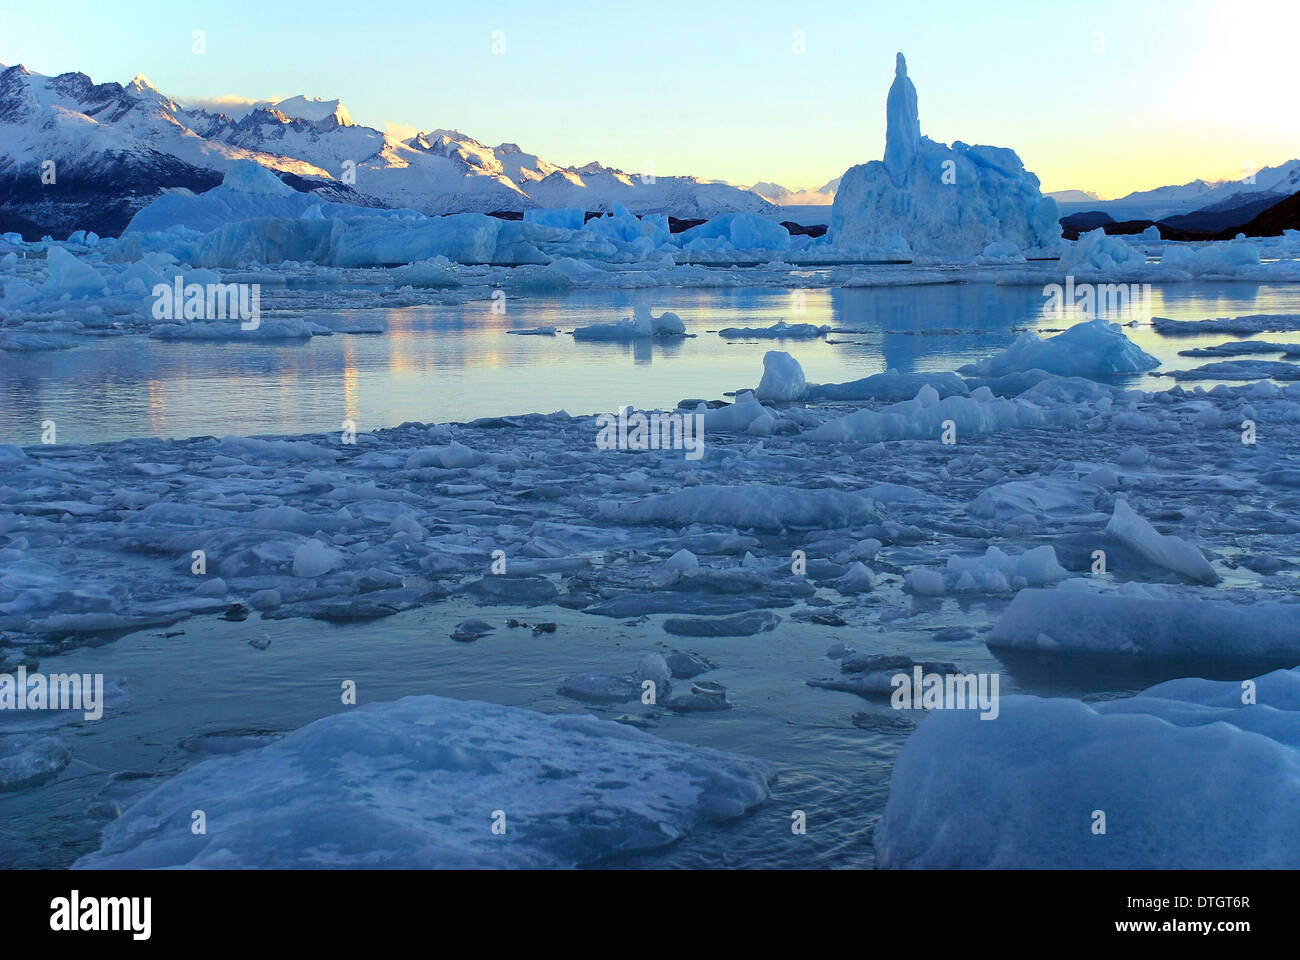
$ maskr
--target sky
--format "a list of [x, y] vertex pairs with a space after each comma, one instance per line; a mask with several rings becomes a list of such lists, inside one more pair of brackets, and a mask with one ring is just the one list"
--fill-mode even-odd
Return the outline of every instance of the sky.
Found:
[[[279, 99], [299, 94], [343, 101], [356, 122], [408, 136], [420, 129], [455, 128], [491, 146], [507, 140], [562, 166], [597, 160], [635, 173], [651, 165], [657, 175], [689, 174], [743, 184], [766, 180], [794, 188], [820, 186], [854, 164], [883, 156], [886, 97], [897, 51], [903, 51], [918, 92], [922, 132], [933, 139], [1012, 147], [1047, 190], [1086, 189], [1107, 198], [1171, 183], [1231, 177], [1300, 156], [1293, 44], [1300, 31], [1300, 0], [1069, 2], [1064, 0], [880, 3], [846, 0], [597, 2], [493, 3], [323, 0], [312, 2], [176, 0], [62, 0], [56, 5], [12, 2], [0, 9], [0, 62], [50, 74], [79, 70], [97, 81], [127, 82], [139, 72], [178, 101], [218, 98]], [[194, 52], [197, 30], [203, 31], [205, 53]]]

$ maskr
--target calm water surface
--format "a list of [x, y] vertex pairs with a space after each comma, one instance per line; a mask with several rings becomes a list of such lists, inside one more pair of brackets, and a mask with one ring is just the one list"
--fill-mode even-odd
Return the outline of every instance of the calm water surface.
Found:
[[[758, 383], [766, 350], [783, 348], [798, 358], [811, 382], [842, 382], [892, 368], [903, 371], [948, 370], [1006, 348], [1021, 327], [1041, 330], [1068, 325], [1058, 318], [1044, 317], [1041, 287], [985, 284], [937, 284], [906, 287], [808, 290], [804, 314], [794, 314], [789, 290], [780, 289], [594, 291], [508, 300], [506, 316], [493, 315], [488, 301], [384, 310], [388, 334], [317, 337], [308, 342], [266, 344], [161, 342], [137, 335], [89, 341], [69, 351], [23, 354], [0, 351], [0, 443], [38, 444], [41, 420], [56, 420], [60, 442], [97, 442], [143, 436], [255, 435], [333, 431], [349, 418], [363, 431], [407, 422], [463, 421], [484, 416], [565, 410], [574, 415], [610, 411], [622, 404], [658, 409], [684, 398], [711, 398]], [[1260, 313], [1300, 312], [1300, 287], [1197, 283], [1153, 287], [1149, 313], [1181, 319]], [[630, 315], [637, 300], [677, 313], [696, 337], [673, 343], [578, 343], [565, 333], [556, 337], [510, 336], [509, 329], [551, 325], [564, 330]], [[861, 331], [831, 334], [831, 341], [729, 342], [712, 332], [727, 326], [765, 326], [783, 318]], [[1179, 349], [1222, 341], [1224, 337], [1167, 339], [1140, 325], [1128, 334], [1169, 369], [1194, 367], [1203, 361], [1175, 356]], [[1171, 381], [1139, 377], [1134, 382], [1163, 390]]]

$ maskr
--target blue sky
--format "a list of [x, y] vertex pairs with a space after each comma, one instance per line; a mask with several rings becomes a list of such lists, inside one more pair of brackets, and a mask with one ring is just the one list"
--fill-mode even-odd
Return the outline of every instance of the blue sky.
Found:
[[[1244, 169], [1300, 157], [1300, 124], [1296, 123], [1293, 39], [1300, 34], [1300, 3], [1290, 2], [952, 2], [874, 3], [834, 2], [487, 3], [345, 2], [196, 2], [59, 0], [58, 5], [9, 3], [0, 14], [0, 61], [49, 74], [78, 69], [98, 81], [126, 81], [141, 72], [172, 97], [340, 97], [358, 122], [404, 132], [452, 126], [490, 145], [507, 139], [556, 162], [575, 165], [595, 159], [634, 171], [650, 160], [658, 174], [687, 173], [745, 183], [766, 179], [794, 187], [819, 185], [883, 151], [885, 98], [897, 50], [905, 52], [919, 95], [922, 131], [934, 139], [1013, 146], [1048, 189], [1084, 188], [1109, 196], [1197, 177], [1240, 176]], [[207, 53], [192, 53], [192, 31], [206, 30]], [[493, 54], [493, 31], [504, 31], [505, 54]], [[806, 53], [793, 52], [795, 30], [804, 32]]]

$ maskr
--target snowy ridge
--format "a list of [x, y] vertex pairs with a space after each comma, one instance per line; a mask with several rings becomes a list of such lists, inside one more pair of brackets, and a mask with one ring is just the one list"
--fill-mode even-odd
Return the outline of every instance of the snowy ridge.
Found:
[[[258, 144], [225, 143], [196, 133], [212, 123], [209, 117], [188, 112], [139, 76], [125, 87], [115, 83], [96, 84], [79, 72], [46, 77], [17, 66], [0, 71], [0, 201], [8, 214], [69, 233], [78, 228], [117, 234], [136, 211], [167, 188], [207, 189], [218, 184], [223, 173], [239, 160], [251, 160], [274, 170], [304, 178], [330, 178], [328, 172], [309, 160], [267, 152]], [[53, 161], [54, 182], [42, 182], [45, 161]]]

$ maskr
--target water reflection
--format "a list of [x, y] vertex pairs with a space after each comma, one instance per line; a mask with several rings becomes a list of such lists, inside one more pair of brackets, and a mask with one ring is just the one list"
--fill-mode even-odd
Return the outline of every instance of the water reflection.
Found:
[[[821, 289], [645, 289], [515, 297], [507, 301], [505, 314], [493, 312], [491, 302], [382, 310], [388, 334], [322, 336], [305, 343], [245, 344], [163, 342], [137, 337], [92, 340], [70, 351], [25, 354], [0, 351], [0, 442], [39, 443], [41, 420], [55, 419], [64, 442], [94, 442], [146, 435], [174, 436], [337, 431], [347, 418], [364, 430], [411, 421], [469, 420], [475, 417], [563, 409], [575, 414], [608, 411], [626, 403], [647, 407], [669, 406], [686, 397], [710, 397], [757, 384], [767, 349], [789, 350], [798, 358], [811, 382], [841, 382], [891, 368], [908, 371], [952, 369], [1007, 346], [1020, 329], [1060, 329], [1074, 319], [1049, 314], [1041, 286], [945, 283], [916, 286]], [[1300, 288], [1238, 283], [1155, 285], [1142, 312], [1187, 319], [1243, 314], [1300, 312]], [[540, 326], [573, 327], [625, 317], [641, 302], [679, 314], [694, 338], [672, 342], [576, 343], [567, 333], [554, 337], [508, 335], [510, 329]], [[780, 320], [830, 325], [841, 331], [825, 341], [724, 341], [715, 331], [726, 326], [765, 326]], [[1145, 323], [1129, 330], [1130, 337], [1169, 366], [1192, 365], [1176, 351], [1224, 338], [1161, 338]], [[366, 310], [342, 314], [359, 321], [373, 318]]]

